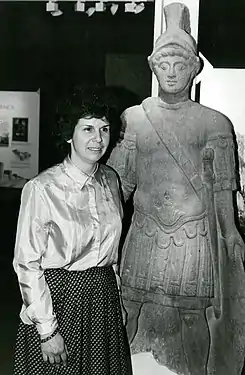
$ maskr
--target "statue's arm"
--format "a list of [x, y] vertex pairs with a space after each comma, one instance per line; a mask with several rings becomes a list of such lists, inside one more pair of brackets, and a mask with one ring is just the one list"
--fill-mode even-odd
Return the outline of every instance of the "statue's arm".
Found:
[[230, 258], [235, 258], [238, 256], [244, 260], [245, 249], [245, 245], [243, 240], [236, 226], [235, 221], [235, 216], [233, 202], [233, 192], [229, 189], [224, 189], [226, 190], [215, 191], [215, 200], [217, 217], [222, 238], [225, 240], [227, 250]]
[[235, 246], [237, 243], [242, 249], [242, 253], [244, 250], [244, 244], [236, 227], [235, 220], [235, 216], [233, 198], [234, 192], [236, 195], [237, 185], [236, 170], [234, 148], [234, 141], [232, 131], [232, 125], [228, 119], [224, 116], [220, 130], [220, 131], [214, 134], [209, 137], [207, 147], [212, 147], [214, 150], [214, 171], [215, 175], [214, 188], [214, 193], [215, 203], [218, 225], [222, 236], [226, 241], [230, 251], [234, 252]]
[[118, 173], [122, 185], [122, 189], [125, 202], [133, 191], [136, 185], [136, 134], [133, 128], [133, 124], [130, 119], [132, 116], [130, 109], [123, 112], [121, 117], [122, 121], [122, 127], [121, 138], [120, 140], [113, 150], [107, 163], [110, 166]]

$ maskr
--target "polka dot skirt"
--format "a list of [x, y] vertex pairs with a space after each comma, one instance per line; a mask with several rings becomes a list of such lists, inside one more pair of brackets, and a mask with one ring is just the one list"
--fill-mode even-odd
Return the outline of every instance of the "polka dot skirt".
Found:
[[58, 320], [59, 330], [68, 348], [69, 356], [67, 366], [46, 364], [43, 360], [41, 352], [39, 335], [34, 325], [26, 325], [21, 322], [18, 329], [14, 360], [14, 375], [129, 375], [131, 371], [124, 330], [118, 293], [114, 271], [111, 267], [96, 267], [83, 271], [67, 271], [60, 269], [45, 270], [45, 277], [50, 289], [54, 308]]

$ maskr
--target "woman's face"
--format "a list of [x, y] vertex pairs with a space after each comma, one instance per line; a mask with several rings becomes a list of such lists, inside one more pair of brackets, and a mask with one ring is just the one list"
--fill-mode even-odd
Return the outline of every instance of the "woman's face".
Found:
[[100, 119], [94, 118], [89, 118], [88, 117], [79, 119], [74, 131], [71, 144], [71, 159], [75, 159], [81, 163], [89, 164], [93, 164], [99, 161], [106, 151], [108, 147], [110, 139], [110, 131], [109, 124], [105, 118]]

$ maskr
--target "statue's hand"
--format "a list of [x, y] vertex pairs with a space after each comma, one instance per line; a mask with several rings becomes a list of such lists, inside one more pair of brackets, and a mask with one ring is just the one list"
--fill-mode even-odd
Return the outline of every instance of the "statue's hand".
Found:
[[234, 259], [241, 258], [243, 262], [244, 261], [245, 253], [245, 244], [240, 234], [237, 229], [238, 228], [236, 228], [228, 232], [224, 239], [226, 243], [226, 246], [229, 259]]

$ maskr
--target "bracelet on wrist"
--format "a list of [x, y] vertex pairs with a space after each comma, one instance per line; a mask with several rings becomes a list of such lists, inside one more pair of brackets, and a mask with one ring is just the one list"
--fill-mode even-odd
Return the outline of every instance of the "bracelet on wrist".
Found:
[[52, 334], [45, 338], [41, 339], [41, 343], [44, 343], [52, 339], [58, 332], [58, 328], [56, 328], [53, 332]]

